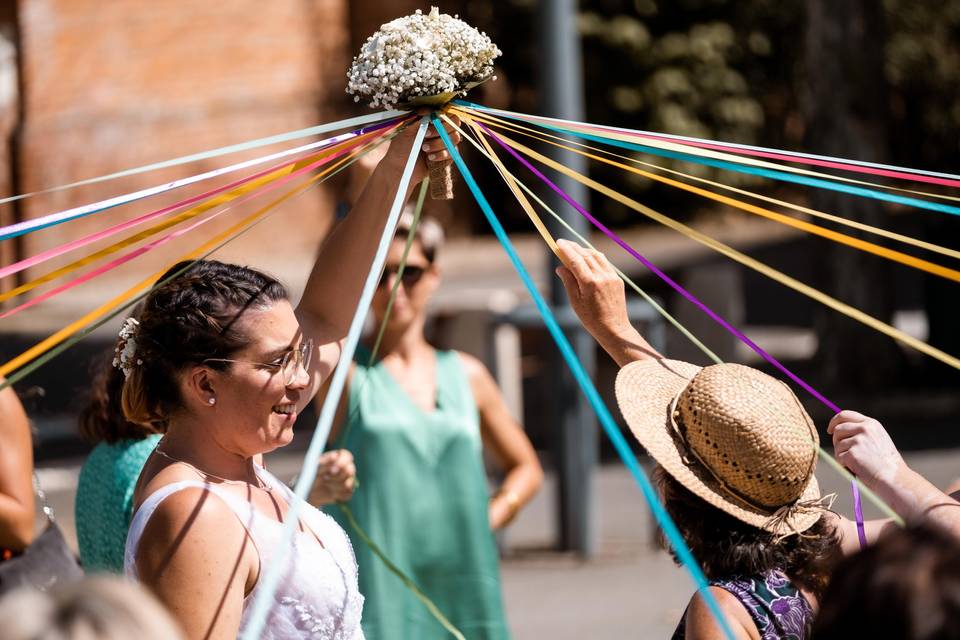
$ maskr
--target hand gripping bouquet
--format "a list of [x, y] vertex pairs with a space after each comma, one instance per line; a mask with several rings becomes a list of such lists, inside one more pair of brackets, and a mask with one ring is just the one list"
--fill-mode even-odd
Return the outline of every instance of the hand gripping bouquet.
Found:
[[[412, 15], [396, 19], [383, 25], [367, 40], [354, 60], [348, 75], [347, 92], [354, 96], [355, 102], [366, 101], [370, 107], [395, 108], [414, 108], [424, 106], [440, 108], [478, 84], [493, 78], [493, 60], [502, 53], [488, 37], [455, 16], [443, 14], [434, 6], [426, 16], [419, 9]], [[449, 199], [453, 197], [450, 161], [429, 162], [431, 195], [435, 199]]]

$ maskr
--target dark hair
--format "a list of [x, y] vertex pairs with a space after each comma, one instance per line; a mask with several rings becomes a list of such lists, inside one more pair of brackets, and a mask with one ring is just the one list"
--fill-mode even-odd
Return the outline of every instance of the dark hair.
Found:
[[[165, 429], [169, 416], [182, 404], [176, 375], [185, 368], [212, 358], [228, 358], [252, 341], [239, 327], [238, 321], [246, 310], [267, 308], [274, 302], [288, 299], [287, 290], [279, 281], [254, 269], [210, 260], [201, 260], [193, 263], [181, 262], [166, 273], [173, 274], [189, 265], [188, 271], [153, 289], [144, 301], [135, 338], [135, 359], [122, 389], [122, 408], [127, 420], [161, 430]], [[212, 367], [225, 369], [228, 363], [211, 363]]]
[[124, 439], [142, 440], [150, 435], [163, 432], [163, 425], [155, 424], [146, 425], [130, 422], [124, 415], [121, 403], [121, 396], [125, 378], [122, 371], [111, 365], [113, 353], [103, 362], [100, 369], [95, 375], [91, 387], [89, 400], [79, 415], [79, 427], [81, 435], [89, 442], [93, 444], [104, 442], [111, 444]]
[[837, 567], [822, 600], [822, 607], [814, 624], [812, 637], [818, 640], [830, 640], [836, 638], [896, 638], [900, 640], [960, 640], [960, 543], [950, 533], [928, 523], [895, 530], [881, 537], [878, 542], [859, 553], [844, 559]]
[[[685, 488], [658, 465], [654, 472], [654, 478], [660, 490], [665, 508], [678, 527], [693, 556], [700, 564], [708, 580], [727, 578], [737, 575], [745, 576], [760, 575], [775, 569], [783, 572], [800, 586], [818, 595], [824, 589], [836, 551], [836, 540], [833, 526], [823, 517], [801, 535], [796, 534], [783, 538], [742, 521], [709, 504]], [[666, 546], [663, 536], [659, 531], [660, 544]], [[670, 549], [675, 561], [679, 562], [674, 551]]]

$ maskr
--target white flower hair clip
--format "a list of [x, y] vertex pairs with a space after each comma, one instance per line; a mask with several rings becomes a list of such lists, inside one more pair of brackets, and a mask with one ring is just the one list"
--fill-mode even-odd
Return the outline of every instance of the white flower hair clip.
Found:
[[135, 359], [136, 353], [136, 336], [140, 325], [139, 321], [132, 317], [128, 317], [124, 321], [118, 334], [119, 340], [115, 350], [115, 354], [112, 364], [115, 368], [119, 368], [123, 373], [125, 378], [128, 378], [134, 366], [141, 365], [144, 361], [141, 359]]

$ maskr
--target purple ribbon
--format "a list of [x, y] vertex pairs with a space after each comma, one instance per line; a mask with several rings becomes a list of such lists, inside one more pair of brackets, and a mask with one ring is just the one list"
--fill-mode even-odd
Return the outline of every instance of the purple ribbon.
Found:
[[[595, 226], [691, 303], [697, 307], [725, 329], [747, 345], [762, 358], [779, 370], [837, 414], [841, 411], [839, 407], [782, 364], [758, 345], [667, 275], [587, 211], [577, 202], [481, 122], [476, 122], [490, 137], [548, 186]], [[867, 546], [863, 520], [861, 496], [856, 481], [852, 481], [852, 488], [855, 517], [859, 541], [862, 549]]]

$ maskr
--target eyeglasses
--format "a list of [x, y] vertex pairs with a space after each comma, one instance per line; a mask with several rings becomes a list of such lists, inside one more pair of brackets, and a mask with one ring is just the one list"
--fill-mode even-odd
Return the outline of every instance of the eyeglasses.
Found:
[[[423, 267], [407, 265], [404, 269], [400, 279], [405, 288], [409, 289], [416, 285], [427, 270]], [[399, 272], [399, 267], [386, 267], [384, 270], [378, 283], [378, 288], [385, 287], [391, 275], [397, 275]]]
[[295, 379], [301, 365], [308, 373], [312, 357], [314, 344], [312, 339], [307, 339], [297, 348], [285, 352], [280, 360], [272, 363], [265, 363], [252, 361], [221, 358], [210, 358], [203, 361], [210, 362], [247, 363], [264, 367], [282, 372], [285, 387], [291, 385]]

